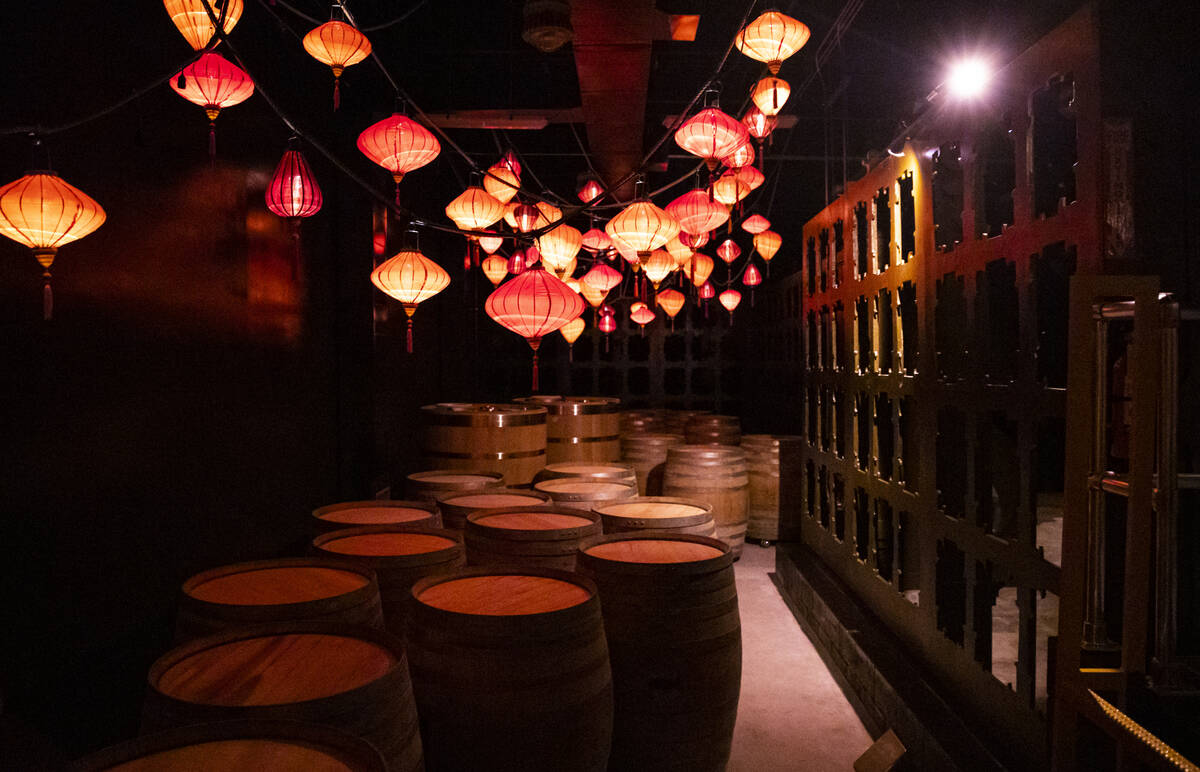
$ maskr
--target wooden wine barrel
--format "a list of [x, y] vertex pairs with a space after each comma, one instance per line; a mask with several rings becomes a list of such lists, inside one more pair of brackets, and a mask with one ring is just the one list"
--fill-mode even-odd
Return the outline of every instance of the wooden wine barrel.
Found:
[[612, 729], [612, 682], [596, 586], [578, 574], [550, 569], [479, 567], [423, 578], [413, 588], [414, 606], [407, 648], [429, 771], [508, 770], [602, 771], [606, 769]]
[[543, 480], [565, 478], [584, 478], [593, 479], [609, 482], [616, 482], [633, 486], [638, 482], [634, 469], [630, 464], [613, 462], [606, 463], [590, 462], [565, 462], [549, 465], [538, 473], [534, 479], [535, 484]]
[[276, 772], [387, 772], [387, 766], [378, 752], [364, 740], [328, 726], [291, 721], [241, 720], [186, 726], [140, 737], [102, 750], [77, 761], [73, 768], [82, 772], [172, 772], [176, 770], [202, 770], [216, 772], [244, 772], [249, 769]]
[[492, 488], [504, 487], [504, 477], [501, 473], [477, 470], [429, 470], [409, 474], [406, 479], [406, 493], [410, 498], [436, 504], [439, 498], [453, 494]]
[[535, 490], [504, 488], [498, 488], [476, 493], [456, 494], [440, 499], [439, 506], [443, 515], [443, 521], [446, 528], [461, 532], [465, 526], [467, 516], [472, 512], [480, 510], [547, 505], [551, 500], [549, 495]]
[[441, 518], [435, 502], [387, 500], [368, 500], [337, 503], [316, 509], [312, 514], [318, 532], [330, 531], [359, 526], [375, 525], [432, 528], [441, 528]]
[[640, 495], [649, 496], [661, 495], [662, 475], [668, 451], [671, 447], [684, 444], [685, 437], [680, 434], [640, 433], [623, 436], [621, 441], [622, 453], [622, 461], [631, 465], [635, 471]]
[[477, 566], [509, 564], [523, 566], [574, 570], [576, 552], [581, 539], [601, 534], [600, 517], [592, 512], [556, 506], [510, 508], [475, 512], [468, 516], [464, 532], [468, 564]]
[[579, 572], [593, 580], [599, 588], [614, 684], [614, 729], [610, 770], [676, 770], [680, 772], [721, 772], [728, 761], [738, 705], [742, 662], [740, 622], [732, 556], [727, 545], [718, 540], [699, 536], [633, 533], [603, 536], [582, 543], [578, 562]]
[[645, 530], [659, 530], [675, 533], [714, 536], [716, 532], [711, 506], [705, 503], [682, 498], [662, 497], [638, 497], [633, 499], [606, 504], [592, 510], [601, 517], [603, 533], [608, 534]]
[[662, 433], [684, 435], [686, 431], [687, 424], [693, 417], [710, 414], [712, 411], [704, 410], [667, 410], [663, 412], [662, 421]]
[[438, 468], [491, 471], [503, 474], [505, 485], [527, 485], [536, 473], [546, 465], [547, 411], [543, 406], [511, 404], [440, 403], [421, 407], [425, 425], [424, 449], [430, 464]]
[[293, 558], [247, 562], [224, 566], [199, 573], [183, 582], [176, 625], [176, 641], [184, 641], [233, 628], [256, 624], [307, 620], [382, 627], [382, 616], [380, 596], [374, 571], [350, 562], [317, 558]]
[[741, 554], [748, 516], [749, 497], [748, 492], [749, 483], [744, 453], [740, 449], [722, 446], [701, 446], [685, 445], [670, 449], [664, 472], [663, 494], [669, 496], [677, 496], [703, 502], [711, 506], [717, 531], [716, 536], [730, 545], [735, 561]]
[[628, 410], [620, 413], [619, 418], [620, 434], [623, 436], [636, 433], [661, 432], [663, 421], [659, 412], [652, 410]]
[[463, 566], [466, 561], [461, 534], [455, 531], [431, 528], [398, 528], [386, 526], [366, 526], [325, 533], [313, 540], [313, 547], [318, 553], [349, 561], [374, 571], [377, 578], [386, 630], [402, 637], [406, 629], [412, 586], [418, 579], [431, 574]]
[[634, 498], [637, 494], [637, 488], [625, 483], [583, 478], [560, 478], [541, 481], [535, 484], [534, 489], [550, 496], [554, 503], [561, 506], [590, 511], [595, 507], [609, 502]]
[[192, 724], [235, 719], [281, 719], [327, 724], [365, 739], [380, 752], [392, 772], [422, 769], [421, 741], [403, 642], [386, 632], [366, 627], [305, 622], [250, 626], [198, 639], [164, 654], [151, 666], [143, 716], [143, 730], [147, 732]]
[[792, 438], [773, 435], [745, 435], [742, 440], [741, 448], [746, 455], [749, 485], [749, 509], [746, 539], [769, 543], [779, 538], [780, 501], [779, 494], [779, 462], [780, 440]]
[[554, 464], [571, 461], [584, 462], [597, 462], [616, 461], [619, 456], [619, 436], [620, 432], [619, 399], [607, 397], [534, 396], [516, 399], [517, 403], [539, 405], [547, 410], [547, 431], [546, 464]]
[[702, 414], [690, 417], [685, 428], [686, 443], [690, 445], [725, 445], [736, 446], [740, 444], [741, 438], [740, 418], [733, 416]]

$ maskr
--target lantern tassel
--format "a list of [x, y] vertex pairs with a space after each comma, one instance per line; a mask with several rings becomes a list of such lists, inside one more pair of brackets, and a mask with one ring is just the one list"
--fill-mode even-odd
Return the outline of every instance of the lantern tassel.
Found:
[[46, 322], [52, 319], [53, 309], [53, 292], [51, 284], [51, 275], [48, 269], [44, 271], [43, 277], [44, 281], [43, 286], [43, 318]]
[[340, 78], [335, 75], [333, 95], [333, 108], [336, 112], [340, 107]]
[[407, 320], [406, 343], [407, 354], [413, 354], [413, 320], [411, 316]]
[[215, 163], [216, 145], [215, 125], [215, 121], [210, 121], [209, 144], [208, 148], [210, 160], [211, 163]]
[[529, 338], [529, 344], [533, 350], [532, 367], [532, 379], [531, 388], [534, 393], [539, 391], [538, 351], [540, 344], [540, 338]]
[[569, 344], [568, 359], [568, 363], [573, 363], [573, 344]]

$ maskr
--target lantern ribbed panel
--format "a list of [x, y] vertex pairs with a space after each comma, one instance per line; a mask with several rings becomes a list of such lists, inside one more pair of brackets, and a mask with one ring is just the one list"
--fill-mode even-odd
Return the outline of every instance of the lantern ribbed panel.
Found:
[[786, 81], [776, 77], [770, 76], [759, 80], [752, 90], [751, 97], [758, 110], [766, 116], [774, 116], [779, 113], [790, 95], [790, 86]]
[[753, 214], [745, 219], [741, 225], [742, 229], [751, 234], [758, 234], [770, 228], [770, 221], [761, 215], [757, 214]]
[[718, 299], [722, 306], [726, 308], [731, 313], [739, 305], [742, 296], [739, 291], [732, 289], [728, 289], [723, 291], [719, 294]]
[[504, 279], [508, 272], [508, 260], [502, 256], [492, 255], [482, 261], [482, 269], [485, 275], [494, 286], [498, 286]]
[[755, 152], [753, 144], [748, 136], [746, 141], [738, 145], [730, 152], [721, 158], [721, 163], [731, 168], [736, 169], [751, 165], [755, 158]]
[[79, 239], [93, 232], [105, 222], [106, 213], [96, 201], [52, 172], [33, 172], [0, 188], [0, 234], [36, 250], [51, 250]]
[[704, 232], [696, 234], [690, 234], [681, 231], [679, 238], [680, 242], [694, 250], [700, 249], [707, 244], [709, 240], [709, 236], [708, 232]]
[[485, 311], [496, 322], [532, 342], [559, 328], [567, 322], [581, 315], [586, 307], [583, 298], [558, 279], [543, 269], [530, 269], [503, 284], [490, 294], [485, 303]]
[[760, 285], [763, 280], [762, 275], [753, 263], [747, 266], [742, 278], [742, 281], [745, 286], [752, 287]]
[[623, 276], [621, 272], [601, 263], [597, 263], [581, 278], [582, 282], [606, 293], [621, 283]]
[[516, 250], [509, 258], [507, 264], [507, 272], [515, 276], [524, 272], [526, 268], [525, 257], [525, 253], [520, 250]]
[[499, 221], [504, 216], [504, 205], [479, 186], [471, 186], [447, 205], [444, 211], [460, 230], [482, 230]]
[[332, 20], [312, 30], [303, 37], [302, 44], [306, 51], [317, 60], [333, 68], [336, 74], [340, 74], [341, 69], [361, 62], [370, 54], [372, 47], [366, 36], [352, 25], [342, 21]]
[[667, 289], [658, 293], [655, 299], [657, 305], [663, 309], [667, 316], [673, 319], [679, 312], [685, 303], [685, 296], [680, 292], [674, 289]]
[[761, 186], [765, 180], [763, 173], [755, 167], [750, 166], [730, 170], [740, 181], [746, 184], [751, 192]]
[[714, 200], [730, 208], [750, 194], [751, 190], [748, 184], [742, 180], [732, 170], [725, 173], [712, 183], [712, 193]]
[[592, 228], [583, 234], [582, 243], [582, 248], [594, 254], [613, 248], [613, 244], [611, 238], [602, 230], [596, 228]]
[[547, 267], [553, 270], [562, 270], [574, 261], [582, 245], [582, 234], [577, 229], [565, 224], [561, 224], [548, 231], [537, 239], [538, 248]]
[[405, 174], [428, 164], [440, 154], [440, 144], [434, 135], [418, 123], [405, 116], [396, 113], [368, 127], [360, 134], [357, 143], [358, 148], [375, 163], [392, 173], [398, 179]]
[[520, 184], [519, 177], [506, 164], [498, 163], [488, 169], [488, 173], [483, 178], [483, 187], [491, 195], [503, 204], [507, 204], [517, 195]]
[[677, 266], [685, 261], [690, 259], [693, 252], [692, 248], [682, 243], [678, 235], [667, 243], [664, 248], [671, 256]]
[[[173, 23], [191, 47], [198, 51], [204, 48], [210, 41], [215, 31], [215, 25], [201, 0], [164, 0], [164, 6]], [[225, 0], [223, 28], [225, 33], [229, 33], [235, 26], [243, 13], [243, 0]], [[210, 5], [216, 18], [221, 19], [222, 10], [211, 0]]]
[[637, 253], [648, 253], [663, 246], [672, 238], [678, 234], [680, 227], [674, 217], [648, 200], [645, 199], [632, 203], [609, 221], [605, 226], [605, 232], [615, 241], [619, 239]]
[[716, 249], [717, 254], [725, 263], [730, 263], [741, 255], [741, 248], [731, 239], [725, 239]]
[[717, 108], [709, 106], [687, 120], [675, 133], [675, 140], [680, 147], [689, 153], [705, 160], [711, 166], [728, 154], [737, 146], [748, 139], [748, 131], [741, 122]]
[[705, 300], [713, 298], [715, 295], [715, 290], [711, 282], [705, 281], [698, 287], [698, 294], [700, 298]]
[[714, 267], [714, 261], [709, 257], [701, 253], [696, 253], [692, 259], [684, 263], [680, 268], [681, 271], [695, 286], [700, 287], [705, 283], [711, 274]]
[[638, 252], [616, 235], [612, 235], [611, 239], [614, 248], [623, 259], [633, 265], [638, 265], [640, 261]]
[[635, 309], [631, 311], [630, 318], [633, 322], [643, 326], [648, 323], [653, 321], [656, 317], [656, 313], [646, 305]]
[[770, 230], [766, 230], [755, 235], [753, 241], [756, 252], [761, 256], [764, 261], [768, 262], [773, 258], [780, 248], [782, 243], [782, 239], [780, 235]]
[[603, 188], [595, 179], [588, 179], [577, 193], [578, 198], [585, 204], [590, 203], [605, 191]]
[[[217, 53], [210, 52], [200, 55], [198, 60], [186, 66], [170, 80], [172, 88], [190, 102], [210, 110], [218, 110], [239, 104], [249, 98], [254, 93], [254, 83], [246, 73]], [[179, 87], [179, 75], [184, 76], [184, 88]]]
[[561, 326], [558, 330], [566, 340], [569, 345], [573, 344], [579, 337], [585, 328], [586, 323], [582, 317], [578, 317]]
[[265, 194], [266, 205], [276, 215], [286, 218], [304, 218], [316, 214], [321, 208], [323, 201], [322, 193], [306, 160], [300, 150], [289, 150], [284, 153], [267, 187]]
[[711, 198], [706, 190], [694, 189], [680, 196], [667, 205], [666, 211], [677, 220], [682, 231], [689, 234], [705, 233], [720, 227], [729, 219], [729, 211]]
[[524, 258], [526, 267], [532, 267], [541, 261], [540, 251], [534, 243], [526, 249]]
[[676, 261], [665, 249], [656, 249], [644, 260], [642, 268], [648, 279], [656, 286], [676, 268]]
[[408, 307], [420, 303], [441, 291], [450, 283], [450, 275], [436, 263], [417, 251], [406, 250], [399, 253], [375, 268], [371, 275], [371, 280], [379, 289]]
[[604, 302], [609, 291], [600, 289], [588, 283], [582, 278], [579, 284], [579, 291], [589, 305], [595, 308], [599, 308]]
[[481, 249], [489, 255], [494, 254], [503, 244], [504, 238], [499, 235], [490, 235], [488, 236], [479, 236], [478, 241]]
[[757, 107], [751, 107], [743, 117], [742, 122], [747, 128], [750, 135], [755, 138], [760, 140], [768, 136], [774, 129], [777, 122], [777, 117], [764, 115]]
[[777, 71], [780, 63], [796, 53], [808, 40], [811, 33], [807, 26], [795, 19], [777, 11], [768, 11], [755, 19], [739, 32], [735, 38], [735, 45], [745, 55], [755, 60], [767, 63], [773, 72]]

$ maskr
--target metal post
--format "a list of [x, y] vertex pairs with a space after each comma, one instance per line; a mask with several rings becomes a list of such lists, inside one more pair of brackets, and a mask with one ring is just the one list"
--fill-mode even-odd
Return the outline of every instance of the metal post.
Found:
[[[1107, 634], [1105, 615], [1105, 591], [1106, 515], [1105, 492], [1097, 486], [1089, 489], [1089, 501], [1087, 547], [1086, 598], [1083, 631], [1084, 648], [1107, 649], [1112, 647]], [[1106, 468], [1107, 416], [1109, 402], [1108, 355], [1108, 322], [1101, 314], [1097, 314], [1095, 330], [1095, 376], [1092, 475], [1101, 475]]]
[[1169, 681], [1177, 634], [1178, 480], [1177, 436], [1178, 426], [1178, 339], [1180, 312], [1179, 303], [1166, 303], [1161, 306], [1162, 320], [1162, 339], [1158, 439], [1158, 480], [1156, 503], [1156, 593], [1154, 657], [1162, 673]]

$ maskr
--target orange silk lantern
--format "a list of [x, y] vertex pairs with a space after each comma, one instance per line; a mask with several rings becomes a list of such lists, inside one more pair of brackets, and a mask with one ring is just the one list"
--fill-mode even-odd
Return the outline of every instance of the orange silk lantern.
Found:
[[707, 107], [688, 119], [675, 133], [675, 139], [678, 145], [687, 152], [704, 160], [710, 171], [715, 170], [719, 161], [748, 139], [748, 131], [742, 123], [715, 107]]
[[606, 293], [621, 283], [623, 277], [622, 273], [602, 263], [597, 262], [580, 280], [585, 284], [593, 287]]
[[640, 309], [647, 307], [647, 303], [639, 300], [635, 300], [630, 305], [630, 312], [631, 314], [635, 312]]
[[445, 213], [460, 230], [469, 231], [484, 230], [503, 218], [504, 206], [484, 189], [478, 186], [472, 185], [448, 204], [445, 208]]
[[701, 253], [694, 253], [692, 259], [680, 266], [681, 272], [697, 287], [701, 287], [707, 280], [711, 274], [714, 267], [714, 261], [706, 255]]
[[578, 198], [585, 204], [589, 204], [597, 198], [604, 192], [602, 186], [595, 179], [589, 178], [580, 188], [577, 193]]
[[604, 231], [597, 228], [592, 228], [583, 234], [582, 243], [582, 248], [593, 254], [597, 254], [613, 248], [613, 243], [610, 237]]
[[618, 236], [610, 237], [614, 248], [620, 256], [632, 266], [634, 271], [637, 272], [640, 266], [640, 259], [638, 253]]
[[765, 180], [765, 177], [761, 171], [751, 165], [733, 170], [733, 174], [752, 191], [761, 186]]
[[770, 221], [761, 215], [757, 214], [753, 214], [745, 219], [741, 224], [742, 229], [751, 234], [758, 234], [770, 228]]
[[[202, 0], [164, 0], [164, 5], [173, 23], [191, 47], [197, 51], [205, 48], [215, 33], [216, 27]], [[221, 23], [224, 32], [228, 33], [235, 27], [243, 12], [243, 0], [208, 0], [213, 13]]]
[[561, 271], [573, 262], [582, 245], [582, 234], [577, 229], [565, 224], [561, 224], [549, 230], [537, 239], [538, 248], [543, 261], [548, 268], [555, 271]]
[[718, 228], [728, 220], [729, 216], [728, 210], [713, 200], [705, 190], [695, 189], [680, 196], [667, 205], [666, 211], [676, 219], [682, 232], [693, 235], [704, 233]]
[[580, 279], [578, 291], [582, 295], [589, 305], [595, 309], [600, 307], [604, 302], [609, 291], [600, 289], [586, 282], [586, 275], [584, 279]]
[[93, 232], [105, 222], [106, 214], [102, 207], [86, 194], [63, 180], [52, 171], [34, 171], [0, 188], [0, 234], [30, 248], [35, 258], [43, 268], [43, 319], [52, 319], [53, 303], [50, 269], [59, 247], [77, 240]]
[[731, 170], [726, 172], [714, 181], [711, 189], [713, 198], [730, 209], [747, 196], [751, 191], [748, 184], [740, 179], [736, 173]]
[[537, 222], [537, 227], [543, 227], [553, 225], [563, 220], [562, 210], [559, 208], [545, 201], [538, 201], [535, 205], [540, 214], [540, 218]]
[[671, 320], [671, 328], [673, 331], [673, 320], [685, 304], [685, 296], [677, 290], [673, 289], [667, 289], [657, 293], [655, 300], [657, 304]]
[[770, 135], [777, 123], [777, 117], [766, 115], [755, 107], [751, 107], [747, 111], [742, 120], [748, 131], [751, 136], [760, 141]]
[[725, 263], [730, 264], [741, 255], [741, 251], [737, 244], [731, 239], [726, 239], [716, 249], [717, 254]]
[[782, 62], [800, 50], [810, 38], [810, 31], [807, 26], [795, 19], [777, 11], [769, 11], [759, 16], [738, 32], [734, 42], [738, 49], [747, 56], [755, 60], [766, 63], [772, 74], [777, 74]]
[[483, 186], [486, 191], [503, 204], [507, 204], [517, 195], [520, 185], [519, 176], [506, 164], [500, 162], [489, 168], [483, 178]]
[[504, 279], [508, 272], [508, 260], [503, 257], [495, 255], [491, 255], [483, 260], [481, 265], [483, 272], [488, 279], [494, 286], [498, 286]]
[[561, 281], [543, 269], [529, 269], [500, 286], [485, 301], [485, 311], [497, 323], [525, 338], [533, 350], [532, 389], [538, 391], [538, 350], [542, 337], [581, 315], [586, 307], [584, 300]]
[[[680, 227], [675, 218], [642, 195], [635, 201], [610, 220], [605, 226], [606, 233], [616, 242], [618, 239], [637, 253], [638, 262], [644, 261], [652, 251], [663, 246], [679, 233]], [[639, 188], [643, 185], [639, 179]]]
[[668, 242], [664, 248], [671, 256], [677, 266], [691, 259], [693, 249], [682, 243], [678, 235], [677, 237]]
[[690, 234], [681, 231], [679, 238], [680, 242], [693, 250], [700, 249], [709, 242], [709, 233], [705, 232], [697, 234]]
[[631, 310], [630, 319], [641, 327], [641, 334], [644, 338], [645, 332], [645, 325], [653, 321], [656, 317], [656, 313], [647, 306], [644, 305], [635, 309]]
[[646, 276], [651, 282], [656, 291], [660, 284], [676, 267], [675, 259], [664, 249], [659, 249], [652, 252], [646, 259], [642, 267]]
[[507, 272], [514, 275], [518, 275], [524, 272], [526, 268], [525, 253], [520, 250], [516, 250], [509, 258], [507, 264]]
[[440, 153], [440, 144], [434, 135], [418, 123], [398, 113], [394, 114], [370, 126], [359, 135], [357, 145], [361, 152], [374, 162], [391, 173], [396, 186], [396, 200], [399, 204], [399, 185], [405, 174], [431, 163]]
[[294, 229], [298, 229], [300, 219], [315, 215], [321, 208], [323, 201], [322, 193], [309, 165], [299, 149], [291, 148], [282, 157], [266, 189], [265, 199], [268, 209], [278, 216], [290, 220]]
[[738, 145], [725, 156], [720, 161], [729, 168], [738, 169], [752, 164], [755, 158], [755, 151], [751, 140], [748, 136], [746, 141]]
[[372, 47], [366, 36], [352, 25], [341, 20], [332, 20], [317, 27], [306, 34], [302, 40], [303, 47], [312, 57], [331, 68], [334, 78], [334, 110], [340, 107], [340, 78], [345, 68], [361, 62], [371, 53]]
[[559, 332], [567, 342], [569, 348], [568, 361], [573, 363], [573, 344], [579, 337], [585, 328], [586, 324], [582, 316], [568, 322], [559, 328]]
[[718, 299], [722, 306], [726, 308], [729, 313], [730, 319], [730, 325], [732, 325], [733, 316], [733, 312], [739, 304], [741, 300], [741, 293], [733, 289], [727, 289], [719, 294]]
[[773, 76], [769, 76], [762, 79], [756, 83], [751, 93], [751, 97], [755, 105], [762, 114], [770, 117], [777, 116], [790, 95], [790, 85], [784, 80]]
[[407, 316], [407, 352], [413, 353], [413, 316], [418, 304], [442, 291], [450, 282], [450, 275], [439, 265], [416, 249], [402, 251], [375, 268], [371, 275], [371, 281], [378, 288], [402, 304]]
[[765, 262], [769, 263], [781, 247], [782, 239], [779, 234], [769, 230], [765, 230], [755, 235], [753, 241], [756, 252], [760, 255]]
[[[504, 238], [498, 234], [494, 234], [477, 237], [480, 246], [486, 254], [493, 255], [503, 244]], [[491, 234], [490, 230], [488, 233]]]
[[222, 109], [239, 104], [249, 98], [254, 92], [254, 83], [244, 71], [214, 52], [206, 52], [171, 78], [171, 86], [176, 92], [189, 101], [204, 108], [210, 122], [209, 155], [215, 155], [215, 121]]

